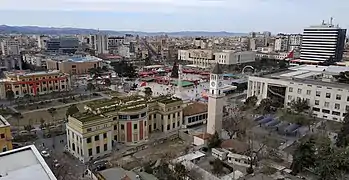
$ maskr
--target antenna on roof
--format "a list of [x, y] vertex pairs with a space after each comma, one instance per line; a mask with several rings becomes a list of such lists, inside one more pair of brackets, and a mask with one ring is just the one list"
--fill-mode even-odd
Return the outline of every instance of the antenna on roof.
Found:
[[333, 23], [333, 17], [331, 17], [330, 20], [330, 24], [332, 27]]
[[322, 25], [325, 25], [325, 20], [322, 20]]

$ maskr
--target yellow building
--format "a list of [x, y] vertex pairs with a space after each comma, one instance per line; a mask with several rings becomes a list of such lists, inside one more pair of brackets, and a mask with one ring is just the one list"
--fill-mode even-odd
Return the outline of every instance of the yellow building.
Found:
[[154, 98], [150, 100], [146, 100], [142, 97], [138, 96], [128, 96], [126, 97], [116, 97], [111, 100], [103, 100], [90, 102], [85, 105], [86, 112], [76, 114], [68, 118], [67, 129], [67, 133], [68, 151], [83, 162], [103, 156], [111, 152], [113, 142], [121, 142], [128, 145], [132, 145], [146, 141], [150, 132], [154, 130], [160, 130], [164, 132], [176, 130], [182, 126], [182, 100], [175, 98], [165, 96]]
[[26, 71], [17, 71], [5, 72], [5, 78], [0, 80], [0, 99], [6, 99], [6, 92], [12, 90], [14, 93], [15, 97], [23, 97], [26, 93], [34, 96], [38, 94], [45, 94], [53, 92], [68, 91], [71, 89], [70, 82], [70, 75], [61, 72], [57, 70], [53, 70], [51, 71], [32, 72]]
[[8, 150], [12, 150], [12, 137], [11, 132], [10, 125], [5, 118], [1, 115], [0, 116], [0, 152], [4, 152]]

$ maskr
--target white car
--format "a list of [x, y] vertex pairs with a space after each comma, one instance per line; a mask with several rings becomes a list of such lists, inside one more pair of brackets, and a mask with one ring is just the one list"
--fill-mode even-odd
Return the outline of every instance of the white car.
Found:
[[41, 155], [46, 158], [49, 157], [50, 157], [50, 155], [47, 151], [43, 151], [42, 150]]

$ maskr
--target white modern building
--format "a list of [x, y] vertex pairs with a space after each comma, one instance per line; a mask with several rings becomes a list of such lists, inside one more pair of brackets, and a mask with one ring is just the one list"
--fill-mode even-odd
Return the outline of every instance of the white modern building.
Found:
[[31, 145], [20, 148], [0, 153], [0, 176], [1, 180], [28, 180], [32, 179], [43, 180], [58, 180], [54, 175], [49, 167], [34, 145]]
[[299, 49], [301, 44], [302, 39], [302, 35], [300, 34], [278, 34], [275, 40], [274, 49], [275, 51], [282, 52], [288, 52], [297, 49]]
[[292, 67], [287, 71], [266, 75], [259, 77], [250, 76], [248, 80], [248, 97], [252, 96], [256, 96], [259, 101], [266, 98], [274, 98], [280, 102], [282, 102], [286, 108], [293, 99], [306, 99], [311, 107], [314, 116], [320, 118], [337, 121], [342, 121], [345, 115], [349, 110], [349, 84], [342, 83], [338, 82], [334, 76], [339, 74], [341, 72], [349, 71], [349, 67], [304, 65], [302, 66]]
[[319, 62], [329, 60], [331, 57], [334, 61], [338, 61], [342, 60], [346, 36], [346, 29], [342, 29], [338, 26], [334, 26], [331, 21], [329, 24], [323, 22], [320, 26], [312, 26], [304, 29], [301, 50], [301, 60], [311, 61], [315, 61]]
[[18, 55], [20, 54], [19, 41], [15, 39], [11, 39], [13, 38], [9, 39], [6, 39], [1, 42], [0, 43], [2, 54], [3, 55]]
[[231, 65], [242, 64], [247, 63], [254, 62], [256, 57], [256, 52], [252, 51], [243, 51], [239, 52], [226, 50], [223, 50], [223, 52], [219, 52], [215, 53], [214, 52], [216, 64], [217, 63], [225, 65]]

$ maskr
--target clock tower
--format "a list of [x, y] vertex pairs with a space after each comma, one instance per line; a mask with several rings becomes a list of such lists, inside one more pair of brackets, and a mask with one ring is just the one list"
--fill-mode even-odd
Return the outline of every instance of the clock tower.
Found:
[[213, 134], [217, 131], [220, 137], [221, 135], [222, 126], [223, 112], [223, 104], [224, 100], [223, 98], [225, 95], [222, 90], [223, 86], [223, 72], [221, 69], [220, 64], [217, 63], [214, 68], [210, 75], [210, 86], [208, 96], [209, 96], [208, 101], [208, 112], [207, 129], [207, 133], [212, 134]]

